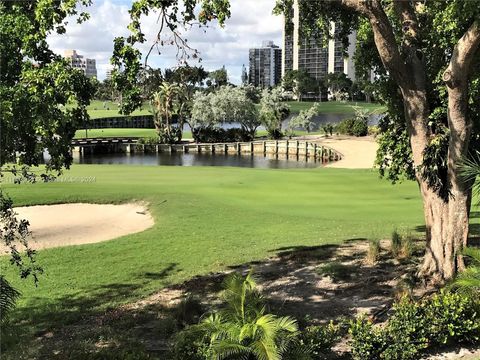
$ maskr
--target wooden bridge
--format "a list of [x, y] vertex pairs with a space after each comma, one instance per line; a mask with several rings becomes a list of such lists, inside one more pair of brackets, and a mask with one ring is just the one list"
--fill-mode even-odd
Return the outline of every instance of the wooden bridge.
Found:
[[248, 142], [214, 143], [199, 143], [163, 144], [140, 144], [138, 138], [126, 137], [117, 138], [95, 138], [73, 139], [72, 146], [81, 153], [94, 152], [94, 148], [103, 148], [110, 152], [121, 152], [132, 153], [136, 152], [173, 153], [191, 153], [250, 154], [283, 156], [284, 157], [311, 158], [317, 161], [335, 161], [340, 160], [344, 157], [340, 152], [316, 142], [301, 140], [267, 140]]

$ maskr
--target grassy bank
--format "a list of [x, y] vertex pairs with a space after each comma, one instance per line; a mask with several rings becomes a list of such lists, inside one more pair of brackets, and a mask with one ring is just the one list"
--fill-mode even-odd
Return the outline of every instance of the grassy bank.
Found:
[[[320, 104], [321, 113], [349, 114], [353, 114], [354, 112], [353, 106], [357, 106], [363, 109], [371, 111], [382, 111], [385, 109], [381, 105], [373, 103], [357, 102], [339, 102], [332, 101], [328, 102], [324, 102]], [[124, 116], [119, 113], [119, 109], [118, 104], [110, 101], [93, 100], [87, 108], [89, 114], [92, 119], [108, 117], [111, 117]], [[313, 102], [306, 102], [288, 101], [292, 113], [296, 113], [309, 108], [313, 105]], [[151, 115], [150, 106], [148, 103], [143, 103], [141, 110], [140, 108], [130, 115]]]
[[422, 225], [421, 205], [415, 184], [410, 182], [394, 186], [382, 180], [373, 171], [328, 169], [302, 170], [271, 170], [236, 168], [154, 167], [78, 165], [64, 175], [79, 182], [82, 177], [94, 176], [96, 181], [92, 183], [71, 182], [25, 185], [6, 185], [7, 192], [15, 199], [16, 205], [25, 205], [73, 202], [116, 203], [131, 201], [147, 201], [156, 222], [155, 226], [145, 232], [102, 243], [43, 250], [38, 253], [38, 261], [46, 269], [37, 288], [27, 281], [20, 281], [11, 266], [6, 266], [7, 259], [3, 258], [3, 268], [23, 294], [14, 320], [35, 324], [35, 328], [49, 327], [56, 322], [63, 322], [143, 296], [166, 285], [182, 281], [196, 275], [224, 269], [231, 265], [244, 263], [270, 256], [288, 248], [342, 242], [350, 239], [388, 236], [394, 228], [415, 228]]

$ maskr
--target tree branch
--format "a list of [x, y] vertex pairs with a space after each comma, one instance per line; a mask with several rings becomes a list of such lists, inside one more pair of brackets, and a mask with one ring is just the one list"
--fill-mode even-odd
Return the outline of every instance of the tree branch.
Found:
[[454, 88], [466, 84], [471, 70], [471, 64], [476, 54], [480, 47], [480, 21], [474, 21], [474, 22], [459, 40], [455, 46], [449, 66], [443, 75], [443, 79], [449, 88]]

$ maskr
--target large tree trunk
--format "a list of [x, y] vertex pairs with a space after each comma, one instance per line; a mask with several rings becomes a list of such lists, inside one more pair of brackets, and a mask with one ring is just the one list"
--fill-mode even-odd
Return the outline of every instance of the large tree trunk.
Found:
[[457, 271], [462, 270], [464, 266], [461, 251], [466, 244], [468, 238], [469, 222], [468, 218], [470, 202], [470, 191], [466, 191], [458, 192], [455, 197], [450, 197], [447, 201], [430, 189], [425, 183], [421, 183], [420, 186], [423, 199], [426, 230], [426, 251], [423, 264], [419, 273], [423, 277], [429, 278], [436, 282], [442, 282], [451, 278], [455, 275]]

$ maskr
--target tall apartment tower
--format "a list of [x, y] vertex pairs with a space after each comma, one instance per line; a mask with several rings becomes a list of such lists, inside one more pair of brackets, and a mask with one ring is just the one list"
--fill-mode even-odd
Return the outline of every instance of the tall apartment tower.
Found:
[[[293, 10], [293, 32], [287, 32], [285, 24], [283, 34], [283, 45], [282, 78], [288, 70], [298, 70], [305, 69], [313, 78], [318, 79], [322, 78], [328, 73], [337, 73], [344, 72], [350, 79], [355, 80], [355, 69], [353, 59], [356, 41], [356, 33], [350, 34], [349, 38], [350, 44], [347, 50], [348, 57], [344, 58], [343, 53], [343, 46], [341, 42], [336, 40], [330, 40], [327, 47], [320, 47], [316, 39], [300, 39], [300, 10], [298, 4], [298, 0], [295, 0]], [[334, 22], [331, 26], [330, 32], [334, 33], [338, 31]]]
[[264, 41], [261, 48], [253, 48], [249, 50], [249, 83], [257, 87], [265, 88], [272, 87], [279, 84], [281, 81], [282, 67], [282, 50], [271, 41]]
[[69, 61], [71, 66], [78, 69], [82, 70], [87, 77], [97, 77], [96, 60], [92, 59], [85, 58], [77, 53], [76, 50], [66, 50], [64, 53], [64, 57]]

